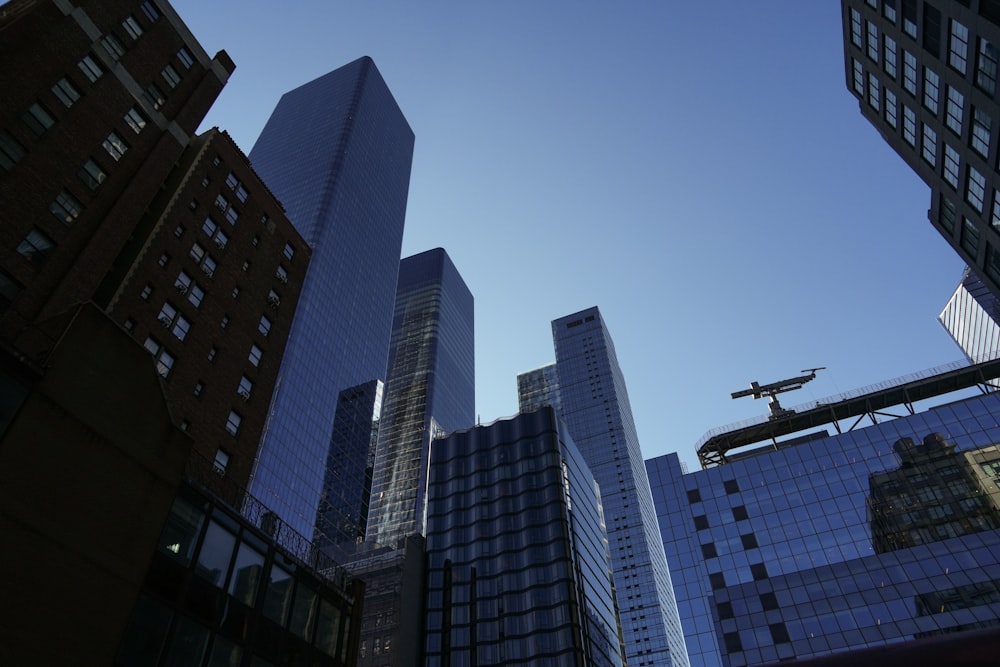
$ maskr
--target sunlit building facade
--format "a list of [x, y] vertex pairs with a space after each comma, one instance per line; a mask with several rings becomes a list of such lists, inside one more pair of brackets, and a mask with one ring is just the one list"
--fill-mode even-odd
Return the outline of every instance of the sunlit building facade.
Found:
[[960, 283], [937, 319], [959, 346], [969, 360], [974, 362], [983, 361], [1000, 357], [1000, 301], [971, 270], [967, 269]]
[[432, 442], [428, 498], [426, 667], [449, 665], [499, 665], [601, 667], [624, 665], [599, 491], [585, 462], [552, 409], [547, 408], [453, 434]]
[[389, 546], [410, 534], [422, 534], [424, 529], [427, 468], [431, 439], [436, 431], [450, 431], [473, 426], [475, 417], [474, 298], [444, 249], [437, 248], [403, 259], [400, 264], [390, 351], [390, 361], [373, 472], [367, 541]]
[[[593, 474], [601, 490], [625, 647], [629, 665], [640, 667], [648, 665], [688, 665], [687, 655], [650, 489], [623, 376], [610, 335], [599, 310], [595, 307], [552, 321], [552, 329], [556, 356], [555, 369], [543, 368], [522, 375], [518, 381], [521, 412], [534, 410], [556, 397], [561, 403], [559, 414]], [[554, 381], [558, 386], [544, 386]]]
[[414, 135], [371, 58], [363, 57], [283, 95], [249, 155], [254, 168], [286, 208], [288, 218], [314, 250], [288, 342], [250, 490], [300, 532], [312, 536], [326, 476], [326, 467], [341, 391], [385, 376], [411, 165]]
[[[717, 431], [702, 442], [702, 452], [711, 447], [721, 462], [684, 474], [676, 453], [649, 460], [647, 465], [691, 660], [702, 665], [761, 665], [789, 659], [812, 660], [828, 654], [899, 645], [906, 652], [910, 644], [954, 652], [964, 645], [964, 659], [982, 658], [983, 646], [1000, 646], [1000, 516], [997, 498], [1000, 465], [1000, 393], [953, 401], [955, 388], [982, 385], [997, 372], [996, 366], [979, 371], [964, 368], [883, 385], [796, 409], [784, 417]], [[918, 413], [904, 397], [920, 395], [940, 405]]]

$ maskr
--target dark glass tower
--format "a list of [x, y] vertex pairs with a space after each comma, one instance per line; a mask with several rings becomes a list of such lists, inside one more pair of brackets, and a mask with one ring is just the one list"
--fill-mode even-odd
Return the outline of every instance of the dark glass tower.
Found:
[[[372, 60], [366, 56], [283, 95], [249, 156], [257, 172], [286, 207], [288, 217], [314, 250], [284, 357], [252, 483], [252, 492], [298, 531], [308, 536], [313, 534], [340, 392], [385, 375], [410, 173], [414, 135]], [[252, 258], [248, 260], [248, 270], [254, 270]]]
[[430, 441], [435, 431], [450, 431], [472, 426], [475, 422], [474, 310], [473, 297], [445, 250], [438, 248], [403, 259], [400, 264], [388, 373], [373, 476], [368, 528], [365, 540], [388, 545], [409, 534], [423, 533], [425, 484]]
[[556, 357], [555, 372], [548, 366], [519, 377], [520, 411], [531, 411], [557, 397], [561, 404], [560, 414], [601, 489], [628, 664], [637, 667], [649, 665], [688, 665], [688, 658], [652, 498], [623, 375], [616, 358], [613, 342], [596, 307], [552, 321]]
[[427, 533], [428, 607], [426, 637], [426, 665], [492, 665], [620, 667], [624, 663], [599, 492], [587, 465], [552, 408], [548, 407], [435, 440], [431, 449]]

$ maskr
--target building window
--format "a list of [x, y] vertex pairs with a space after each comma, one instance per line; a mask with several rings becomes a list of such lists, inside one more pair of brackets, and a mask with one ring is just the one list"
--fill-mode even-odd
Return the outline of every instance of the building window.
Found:
[[961, 248], [972, 258], [975, 259], [977, 255], [980, 234], [978, 229], [972, 221], [963, 216], [962, 221], [962, 227], [960, 241]]
[[193, 281], [191, 277], [185, 272], [181, 270], [174, 285], [179, 292], [187, 295], [188, 301], [197, 308], [201, 305], [204, 295], [203, 289]]
[[158, 316], [159, 322], [181, 341], [185, 340], [191, 326], [190, 322], [182, 315], [178, 311], [171, 303], [165, 302]]
[[41, 135], [55, 123], [55, 120], [45, 107], [36, 102], [29, 107], [22, 115], [22, 119], [29, 128], [37, 135]]
[[86, 55], [79, 61], [78, 66], [82, 73], [92, 82], [96, 82], [103, 74], [103, 68], [96, 62], [92, 56]]
[[36, 228], [32, 228], [17, 247], [16, 251], [23, 257], [32, 263], [40, 266], [47, 258], [55, 245], [52, 239]]
[[922, 157], [932, 168], [936, 166], [937, 135], [935, 130], [926, 124], [922, 124]]
[[743, 649], [739, 634], [737, 631], [723, 634], [724, 645], [727, 653], [731, 654], [741, 652]]
[[712, 589], [715, 590], [726, 588], [726, 583], [724, 573], [720, 572], [715, 573], [710, 573], [709, 576], [710, 584]]
[[691, 489], [687, 490], [687, 494], [688, 502], [692, 504], [694, 503], [701, 502], [701, 495], [699, 489]]
[[991, 225], [996, 231], [1000, 232], [1000, 191], [994, 189], [993, 194], [993, 198], [991, 220]]
[[230, 319], [228, 315], [224, 315], [221, 320], [220, 323], [220, 327], [223, 329], [227, 329], [229, 325], [230, 321]]
[[6, 131], [0, 131], [0, 166], [4, 171], [8, 171], [12, 170], [14, 166], [24, 156], [25, 152], [23, 146], [18, 142]]
[[212, 277], [217, 267], [217, 263], [213, 257], [198, 243], [194, 243], [188, 255], [194, 260], [205, 275]]
[[702, 553], [704, 559], [714, 558], [718, 556], [717, 550], [715, 544], [710, 542], [710, 543], [700, 545]]
[[194, 385], [193, 395], [196, 397], [200, 397], [204, 391], [205, 385], [203, 382], [199, 381]]
[[889, 22], [896, 23], [896, 0], [883, 0], [883, 15]]
[[741, 535], [741, 542], [744, 549], [745, 550], [753, 549], [758, 547], [758, 543], [754, 533], [748, 533], [750, 534]]
[[160, 14], [153, 2], [147, 0], [141, 3], [141, 9], [146, 18], [152, 23], [156, 21], [159, 18]]
[[175, 228], [174, 232], [174, 236], [177, 238], [181, 238], [186, 230], [184, 226], [183, 225], [179, 225]]
[[168, 264], [171, 256], [167, 253], [162, 253], [158, 261], [159, 267], [166, 267]]
[[161, 75], [167, 84], [169, 88], [175, 88], [180, 83], [181, 77], [171, 64], [167, 64], [161, 72]]
[[251, 262], [249, 259], [245, 259], [242, 265], [242, 270], [245, 272], [249, 272], [251, 266]]
[[914, 39], [917, 39], [917, 11], [916, 0], [902, 0], [902, 9], [903, 29], [905, 34]]
[[140, 293], [140, 300], [148, 301], [153, 291], [153, 286], [150, 284], [148, 282]]
[[148, 103], [156, 110], [161, 109], [167, 100], [163, 92], [153, 83], [150, 83], [145, 90], [144, 96]]
[[941, 12], [926, 1], [923, 5], [923, 22], [922, 41], [924, 49], [937, 59], [940, 55], [941, 19]]
[[912, 147], [915, 147], [916, 143], [916, 115], [912, 110], [904, 105], [903, 110], [903, 135], [904, 141]]
[[153, 356], [155, 360], [157, 371], [162, 377], [167, 378], [171, 372], [175, 359], [157, 340], [152, 337], [148, 337], [143, 345]]
[[964, 75], [967, 67], [968, 45], [969, 32], [967, 27], [952, 19], [950, 23], [949, 48], [949, 56], [948, 61], [949, 65]]
[[771, 624], [768, 626], [773, 640], [775, 644], [790, 643], [791, 640], [784, 622], [780, 622], [775, 624]]
[[287, 259], [291, 261], [295, 253], [295, 249], [290, 243], [286, 243], [283, 250], [283, 256]]
[[860, 12], [856, 9], [852, 8], [850, 10], [851, 22], [851, 40], [853, 44], [859, 48], [863, 47], [862, 34], [862, 21]]
[[1000, 253], [987, 242], [985, 272], [989, 278], [996, 282], [1000, 282]]
[[954, 233], [955, 225], [957, 218], [957, 211], [956, 206], [952, 201], [947, 198], [942, 196], [940, 202], [939, 223], [950, 235]]
[[245, 203], [247, 201], [249, 194], [245, 187], [233, 172], [229, 172], [226, 181], [227, 186], [234, 192], [237, 198], [241, 203]]
[[982, 90], [991, 96], [995, 95], [998, 65], [1000, 61], [1000, 55], [997, 50], [990, 42], [980, 37], [975, 76], [975, 84]]
[[917, 88], [917, 62], [915, 56], [907, 51], [903, 50], [904, 69], [903, 74], [903, 85], [905, 90], [915, 97]]
[[280, 294], [274, 289], [270, 290], [267, 299], [267, 305], [273, 309], [277, 309], [280, 305], [281, 301]]
[[708, 519], [706, 515], [698, 515], [693, 518], [694, 525], [696, 530], [705, 530], [709, 528], [709, 524]]
[[734, 520], [739, 521], [743, 520], [747, 520], [749, 517], [746, 507], [743, 505], [732, 507], [732, 513]]
[[71, 195], [67, 191], [63, 190], [58, 194], [56, 198], [50, 205], [50, 212], [58, 219], [65, 224], [70, 225], [78, 218], [82, 211], [82, 205]]
[[939, 75], [932, 70], [924, 67], [924, 90], [923, 103], [924, 107], [936, 115], [939, 108], [939, 90], [940, 80]]
[[287, 270], [284, 266], [279, 264], [276, 270], [276, 278], [281, 282], [286, 284], [288, 280], [288, 275]]
[[872, 73], [868, 73], [868, 101], [870, 106], [877, 112], [880, 108], [880, 86], [878, 81]]
[[750, 566], [752, 578], [756, 581], [764, 580], [770, 578], [765, 564], [761, 563], [756, 564], [751, 564]]
[[107, 153], [116, 161], [120, 161], [128, 149], [127, 143], [118, 135], [114, 132], [111, 132], [102, 144]]
[[238, 435], [239, 429], [243, 418], [235, 410], [231, 410], [229, 414], [225, 428], [228, 433], [234, 437]]
[[133, 16], [130, 15], [122, 21], [122, 27], [132, 40], [137, 40], [142, 35], [143, 31], [139, 23]]
[[89, 189], [94, 190], [98, 188], [105, 180], [107, 176], [106, 172], [92, 159], [88, 159], [79, 171], [78, 175], [81, 180]]
[[984, 208], [986, 187], [986, 177], [974, 168], [969, 165], [968, 170], [966, 188], [966, 200], [977, 212], [982, 213]]
[[852, 59], [853, 65], [853, 85], [855, 93], [860, 96], [864, 96], [864, 74], [862, 65], [859, 61]]
[[727, 494], [734, 494], [739, 492], [740, 488], [737, 480], [733, 479], [731, 480], [725, 480], [723, 484], [725, 490]]
[[217, 357], [218, 353], [218, 348], [214, 346], [211, 347], [207, 356], [207, 361], [214, 362]]
[[256, 344], [252, 344], [248, 358], [249, 362], [255, 367], [258, 367], [261, 361], [263, 352]]
[[253, 381], [244, 374], [241, 378], [237, 392], [245, 400], [249, 400], [253, 387]]
[[988, 158], [991, 139], [992, 118], [979, 108], [973, 108], [972, 117], [972, 126], [970, 140], [970, 146], [984, 158]]
[[887, 75], [894, 79], [897, 77], [897, 46], [895, 41], [887, 35], [884, 38], [884, 51], [883, 68]]
[[944, 161], [943, 172], [944, 180], [957, 190], [959, 183], [959, 177], [960, 159], [957, 151], [947, 144], [944, 144]]
[[133, 106], [129, 110], [124, 116], [124, 119], [127, 125], [138, 135], [146, 125], [148, 121], [142, 113], [137, 107]]
[[112, 60], [118, 60], [125, 52], [125, 48], [114, 34], [108, 34], [101, 38], [101, 43], [105, 50]]
[[224, 450], [221, 448], [217, 450], [213, 464], [214, 471], [222, 477], [225, 473], [231, 456]]
[[135, 328], [136, 323], [134, 319], [128, 318], [124, 321], [123, 326], [126, 331], [132, 332]]
[[946, 115], [946, 125], [959, 136], [962, 136], [962, 129], [964, 109], [964, 96], [953, 87], [947, 87]]
[[870, 59], [877, 63], [879, 58], [879, 32], [877, 26], [873, 22], [869, 21], [867, 23], [867, 54]]
[[184, 68], [185, 69], [190, 69], [194, 63], [194, 59], [190, 53], [186, 48], [183, 47], [178, 50], [177, 55], [178, 59]]
[[721, 620], [735, 618], [734, 610], [731, 602], [727, 601], [717, 603], [717, 608], [719, 617]]
[[269, 334], [272, 324], [271, 320], [262, 314], [258, 326], [258, 330], [265, 338]]
[[71, 107], [80, 99], [81, 94], [77, 88], [66, 78], [62, 78], [53, 85], [51, 89], [53, 93], [62, 103], [67, 108]]
[[206, 218], [202, 227], [203, 232], [213, 241], [218, 248], [223, 249], [227, 246], [229, 239], [228, 235], [210, 218]]

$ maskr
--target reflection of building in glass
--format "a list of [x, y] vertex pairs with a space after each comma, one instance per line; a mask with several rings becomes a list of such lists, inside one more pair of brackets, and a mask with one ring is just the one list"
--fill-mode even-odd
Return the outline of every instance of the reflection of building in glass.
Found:
[[445, 251], [438, 248], [403, 259], [399, 265], [399, 276], [389, 355], [389, 365], [373, 473], [367, 541], [387, 546], [409, 535], [423, 532], [427, 463], [431, 438], [437, 429], [449, 431], [472, 426], [475, 422], [474, 303], [472, 294]]
[[[934, 643], [983, 647], [980, 641], [1000, 643], [1000, 635], [964, 632], [1000, 626], [1000, 606], [995, 593], [1000, 579], [1000, 525], [989, 487], [1000, 464], [1000, 392], [953, 401], [954, 393], [977, 385], [988, 389], [987, 379], [1000, 376], [1000, 363], [994, 362], [928, 375], [920, 375], [803, 406], [784, 416], [711, 431], [699, 445], [704, 469], [684, 474], [676, 454], [646, 462], [691, 659], [702, 665], [755, 665], [893, 644], [893, 650], [908, 651], [906, 641], [934, 636]], [[940, 405], [919, 413], [911, 400], [934, 400]], [[982, 653], [983, 664], [989, 664], [995, 654]]]
[[870, 475], [871, 528], [876, 554], [1000, 527], [1000, 512], [983, 489], [970, 462], [938, 433], [925, 436], [922, 445], [916, 445], [912, 438], [901, 438], [892, 447], [901, 460], [900, 468]]
[[561, 665], [620, 666], [624, 663], [599, 492], [588, 467], [551, 408], [453, 434], [432, 442], [428, 499], [427, 552], [428, 566], [427, 665]]
[[327, 461], [324, 483], [317, 516], [316, 545], [341, 561], [353, 551], [353, 547], [365, 537], [373, 461], [382, 403], [383, 383], [377, 379], [368, 382], [342, 391], [339, 397]]
[[648, 665], [686, 665], [688, 661], [673, 592], [671, 576], [665, 560], [645, 468], [623, 376], [610, 334], [598, 309], [594, 307], [551, 322], [557, 363], [519, 376], [520, 411], [534, 410], [555, 398], [560, 402], [557, 411], [601, 488], [628, 663], [633, 667]]

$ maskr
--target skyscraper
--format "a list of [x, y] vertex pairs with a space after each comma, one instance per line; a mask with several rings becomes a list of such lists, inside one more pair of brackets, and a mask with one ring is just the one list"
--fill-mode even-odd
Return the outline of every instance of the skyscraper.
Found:
[[408, 534], [423, 533], [427, 464], [431, 439], [437, 430], [451, 431], [473, 426], [475, 417], [474, 299], [446, 252], [438, 248], [403, 259], [400, 265], [390, 352], [390, 360], [373, 474], [367, 540], [388, 546]]
[[970, 361], [977, 362], [1000, 357], [1000, 300], [983, 284], [982, 280], [967, 268], [960, 283], [937, 319], [962, 350]]
[[599, 492], [585, 461], [550, 406], [434, 440], [431, 451], [427, 537], [428, 604], [425, 665], [565, 665], [593, 667], [620, 666], [624, 663]]
[[943, 0], [932, 2], [913, 0], [842, 0], [846, 78], [849, 90], [857, 98], [862, 115], [873, 124], [887, 142], [931, 189], [930, 222], [995, 295], [1000, 296], [1000, 173], [996, 170], [1000, 129], [1000, 106], [997, 101], [1000, 54], [1000, 1]]
[[372, 60], [365, 56], [283, 95], [249, 155], [256, 170], [284, 205], [289, 219], [314, 250], [282, 365], [251, 487], [252, 492], [304, 535], [313, 534], [340, 392], [385, 376], [414, 139], [414, 135]]
[[[685, 635], [692, 661], [707, 667], [726, 665], [763, 665], [793, 659], [805, 661], [832, 653], [883, 647], [880, 655], [859, 664], [991, 664], [1000, 641], [1000, 484], [1000, 393], [956, 399], [956, 393], [977, 385], [984, 388], [1000, 370], [1000, 361], [978, 366], [942, 368], [792, 408], [783, 414], [712, 430], [698, 445], [704, 469], [685, 474], [675, 453], [649, 460], [647, 466], [666, 551], [671, 563]], [[933, 407], [920, 412], [913, 402], [918, 399]]]
[[[595, 307], [552, 321], [556, 358], [554, 375], [548, 367], [530, 372], [528, 378], [519, 379], [520, 411], [531, 411], [544, 404], [549, 396], [558, 395], [561, 402], [560, 415], [591, 470], [601, 490], [626, 651], [629, 665], [688, 665], [688, 660], [669, 572], [660, 539], [659, 529], [625, 384], [612, 341], [599, 310]], [[541, 386], [554, 380], [558, 383], [558, 394], [555, 388]]]

